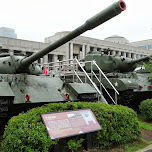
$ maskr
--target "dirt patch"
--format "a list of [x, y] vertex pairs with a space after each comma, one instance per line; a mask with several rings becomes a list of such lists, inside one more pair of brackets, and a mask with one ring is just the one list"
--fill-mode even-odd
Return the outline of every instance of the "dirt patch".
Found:
[[119, 147], [114, 147], [111, 149], [107, 149], [101, 150], [97, 148], [93, 148], [87, 151], [81, 148], [78, 152], [125, 152], [125, 150]]
[[[98, 151], [99, 152], [124, 152], [126, 151], [122, 148], [121, 148], [117, 147], [119, 148], [116, 147], [111, 149], [106, 149]], [[90, 152], [92, 152], [91, 150]]]
[[142, 133], [141, 134], [142, 139], [143, 139], [149, 142], [152, 142], [152, 132], [144, 129], [141, 129]]

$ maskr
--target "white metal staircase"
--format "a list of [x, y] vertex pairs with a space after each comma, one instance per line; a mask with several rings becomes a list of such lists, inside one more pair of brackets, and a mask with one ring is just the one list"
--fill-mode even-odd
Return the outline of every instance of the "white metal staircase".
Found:
[[[53, 76], [57, 76], [61, 77], [65, 80], [70, 77], [73, 82], [88, 83], [94, 87], [96, 89], [98, 97], [98, 101], [107, 103], [108, 104], [102, 92], [102, 89], [104, 89], [107, 94], [110, 98], [114, 104], [117, 104], [117, 95], [119, 95], [119, 93], [109, 80], [104, 73], [96, 63], [93, 59], [93, 61], [86, 61], [91, 63], [91, 72], [89, 73], [87, 73], [83, 67], [84, 66], [86, 62], [80, 62], [75, 58], [72, 60], [66, 60], [55, 62], [51, 62], [43, 65], [46, 66], [49, 68], [49, 75]], [[112, 98], [112, 97], [101, 81], [101, 77], [103, 77], [108, 83], [114, 91], [115, 93], [115, 99]], [[98, 69], [99, 73], [97, 75], [93, 70], [92, 66], [94, 66]], [[96, 77], [96, 79], [100, 85], [98, 88], [96, 84], [95, 84], [93, 80], [95, 79]]]

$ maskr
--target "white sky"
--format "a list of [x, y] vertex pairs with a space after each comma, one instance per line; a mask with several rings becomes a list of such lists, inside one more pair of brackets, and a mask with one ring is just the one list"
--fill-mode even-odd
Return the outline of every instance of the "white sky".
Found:
[[[21, 39], [36, 41], [44, 42], [44, 38], [54, 35], [56, 32], [67, 31], [71, 31], [84, 23], [88, 19], [96, 14], [108, 6], [117, 1], [118, 0], [0, 0], [0, 27], [7, 27], [15, 29], [15, 34], [16, 32], [18, 38]], [[131, 42], [143, 40], [148, 39], [152, 39], [152, 0], [124, 0], [127, 6], [127, 9], [119, 15], [105, 23], [94, 29], [90, 31], [85, 32], [84, 36], [86, 36], [99, 39], [103, 39], [110, 36], [115, 35], [123, 36]]]

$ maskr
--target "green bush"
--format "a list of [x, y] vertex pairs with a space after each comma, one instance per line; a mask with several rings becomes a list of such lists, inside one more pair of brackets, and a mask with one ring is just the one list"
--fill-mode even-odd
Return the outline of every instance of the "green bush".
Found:
[[149, 99], [142, 101], [140, 104], [139, 108], [142, 115], [148, 120], [152, 121], [152, 99]]
[[[17, 116], [15, 116], [10, 119], [3, 135], [4, 139], [2, 145], [2, 152], [36, 152], [40, 151], [42, 152], [46, 152], [58, 142], [61, 146], [62, 151], [66, 151], [70, 150], [73, 151], [81, 146], [85, 135], [75, 136], [58, 140], [51, 140], [47, 133], [47, 132], [41, 118], [40, 114], [42, 113], [55, 112], [71, 110], [89, 108], [93, 111], [98, 121], [102, 127], [103, 130], [92, 133], [91, 132], [93, 144], [94, 147], [99, 147], [101, 148], [109, 146], [116, 143], [125, 143], [132, 140], [139, 138], [140, 132], [139, 125], [136, 113], [131, 109], [127, 107], [119, 105], [108, 105], [101, 103], [96, 103], [70, 102], [65, 103], [54, 103], [44, 106], [32, 109], [25, 113], [22, 113]], [[79, 143], [77, 147], [75, 143]]]

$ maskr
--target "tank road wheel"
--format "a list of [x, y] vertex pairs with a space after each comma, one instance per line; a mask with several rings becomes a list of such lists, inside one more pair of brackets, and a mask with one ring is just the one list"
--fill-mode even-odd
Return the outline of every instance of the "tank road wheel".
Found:
[[4, 97], [0, 97], [0, 120], [1, 124], [5, 119], [6, 121], [6, 119], [8, 115], [8, 107], [9, 99], [8, 99]]

